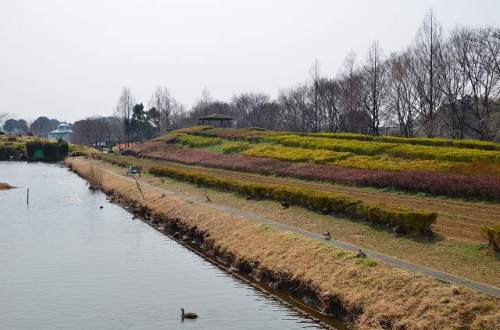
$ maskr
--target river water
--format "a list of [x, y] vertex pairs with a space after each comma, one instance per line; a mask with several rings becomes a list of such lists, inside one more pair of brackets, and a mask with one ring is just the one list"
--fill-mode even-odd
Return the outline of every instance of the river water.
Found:
[[[230, 275], [153, 229], [118, 206], [107, 202], [104, 194], [87, 190], [84, 180], [60, 166], [40, 163], [0, 162], [0, 182], [6, 182], [19, 188], [0, 192], [0, 329], [297, 329], [317, 327], [313, 322], [298, 315], [291, 310]], [[181, 322], [180, 307], [199, 313], [200, 319]], [[25, 205], [27, 187], [30, 191], [29, 205]]]

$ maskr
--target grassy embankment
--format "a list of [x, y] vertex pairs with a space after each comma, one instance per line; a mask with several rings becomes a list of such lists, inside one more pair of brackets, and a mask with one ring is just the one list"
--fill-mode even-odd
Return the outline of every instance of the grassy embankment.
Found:
[[[191, 164], [264, 174], [273, 174], [359, 186], [365, 186], [442, 196], [500, 201], [500, 144], [473, 140], [457, 141], [442, 139], [408, 139], [392, 137], [376, 137], [347, 134], [298, 134], [273, 132], [256, 129], [220, 129], [203, 126], [198, 126], [177, 131], [135, 148], [135, 152], [139, 155]], [[492, 246], [498, 249], [500, 230], [494, 224], [484, 229], [479, 228], [476, 233], [488, 238]], [[188, 147], [194, 151], [174, 149], [174, 146]]]
[[[156, 177], [146, 174], [145, 178], [152, 184], [176, 190], [180, 193], [185, 193], [202, 197], [205, 192], [215, 202], [259, 214], [276, 221], [302, 228], [316, 233], [331, 232], [334, 238], [363, 246], [409, 261], [494, 285], [500, 287], [500, 281], [497, 276], [500, 271], [500, 264], [495, 254], [477, 243], [484, 241], [480, 234], [480, 228], [498, 223], [500, 212], [500, 205], [491, 203], [478, 203], [404, 195], [388, 192], [382, 192], [369, 188], [359, 188], [338, 186], [325, 183], [310, 182], [289, 178], [280, 178], [223, 170], [184, 165], [158, 160], [105, 154], [101, 157], [117, 164], [141, 166], [146, 171], [154, 167], [158, 168], [167, 167], [195, 169], [210, 177], [219, 177], [293, 187], [300, 190], [337, 191], [368, 203], [382, 203], [395, 206], [407, 206], [426, 210], [434, 210], [438, 215], [436, 224], [432, 225], [436, 238], [428, 239], [416, 234], [398, 236], [381, 226], [362, 221], [354, 221], [350, 218], [339, 215], [334, 216], [315, 212], [299, 207], [283, 208], [280, 203], [269, 200], [248, 200], [240, 195], [213, 189], [162, 177]], [[115, 167], [107, 166], [125, 175], [126, 169]]]
[[[499, 301], [462, 288], [445, 284], [429, 278], [357, 258], [352, 254], [294, 234], [280, 231], [223, 213], [196, 203], [189, 203], [178, 197], [163, 194], [157, 190], [144, 188], [144, 200], [138, 191], [135, 182], [104, 172], [103, 188], [117, 200], [154, 218], [159, 227], [174, 227], [196, 238], [202, 251], [216, 255], [244, 271], [264, 280], [273, 282], [283, 289], [295, 290], [299, 295], [307, 292], [308, 297], [327, 312], [339, 316], [350, 318], [358, 328], [474, 328], [492, 329], [500, 327], [500, 308]], [[88, 162], [76, 159], [68, 161], [76, 171], [85, 176], [88, 169]]]

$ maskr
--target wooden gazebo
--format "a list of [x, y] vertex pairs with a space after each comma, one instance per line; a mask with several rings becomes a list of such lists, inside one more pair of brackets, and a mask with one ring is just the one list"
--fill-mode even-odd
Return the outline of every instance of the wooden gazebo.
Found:
[[235, 118], [227, 115], [221, 114], [214, 114], [210, 115], [198, 118], [198, 124], [201, 125], [207, 125], [224, 128], [233, 127], [233, 125]]

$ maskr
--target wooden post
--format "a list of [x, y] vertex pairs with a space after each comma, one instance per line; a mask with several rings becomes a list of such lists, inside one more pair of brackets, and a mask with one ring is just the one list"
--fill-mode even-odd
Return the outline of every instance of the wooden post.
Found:
[[28, 206], [29, 202], [29, 188], [27, 188], [26, 203]]

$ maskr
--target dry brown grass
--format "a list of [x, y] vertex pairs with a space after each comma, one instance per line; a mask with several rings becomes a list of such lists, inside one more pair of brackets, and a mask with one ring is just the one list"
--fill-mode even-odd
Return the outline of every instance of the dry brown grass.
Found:
[[92, 189], [96, 189], [102, 187], [103, 181], [103, 173], [102, 169], [100, 165], [95, 159], [92, 154], [89, 158], [89, 165], [88, 172], [86, 175], [86, 177]]
[[[356, 326], [360, 328], [373, 329], [388, 328], [403, 329], [470, 328], [477, 329], [481, 328], [494, 329], [500, 327], [500, 305], [499, 300], [479, 294], [465, 288], [449, 285], [423, 276], [392, 268], [382, 264], [372, 267], [333, 247], [289, 233], [275, 230], [205, 207], [201, 204], [191, 204], [174, 196], [164, 195], [153, 189], [144, 189], [145, 200], [143, 200], [134, 183], [105, 172], [103, 185], [105, 190], [112, 191], [131, 201], [142, 204], [156, 213], [162, 214], [171, 219], [178, 219], [190, 227], [195, 227], [207, 233], [221, 249], [232, 252], [237, 258], [258, 262], [259, 266], [279, 272], [285, 273], [293, 278], [310, 284], [324, 297], [335, 297], [339, 299], [344, 309], [352, 313], [357, 313]], [[85, 175], [88, 169], [88, 163], [83, 160], [68, 160], [76, 171]]]
[[6, 183], [4, 183], [0, 182], [0, 190], [6, 190], [14, 188], [14, 187]]

